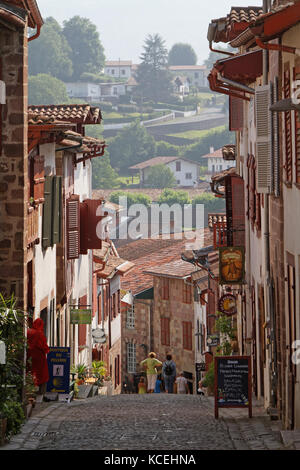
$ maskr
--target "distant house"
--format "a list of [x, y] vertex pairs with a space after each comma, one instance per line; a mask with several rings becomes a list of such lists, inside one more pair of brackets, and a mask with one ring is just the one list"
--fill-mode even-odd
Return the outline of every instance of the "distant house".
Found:
[[190, 86], [201, 87], [209, 87], [208, 80], [207, 82], [208, 71], [205, 66], [195, 65], [186, 66], [182, 65], [180, 66], [170, 66], [169, 68], [170, 72], [174, 75], [182, 75], [189, 79]]
[[223, 148], [221, 148], [215, 151], [213, 146], [210, 149], [210, 153], [201, 157], [203, 159], [207, 160], [208, 172], [210, 174], [214, 174], [232, 167], [235, 166], [235, 162], [230, 161], [226, 161], [223, 157]]
[[190, 88], [190, 81], [187, 77], [183, 76], [177, 75], [173, 81], [174, 89], [175, 93], [179, 94], [183, 96], [189, 94]]
[[199, 172], [200, 164], [196, 162], [192, 161], [176, 156], [159, 156], [133, 166], [128, 169], [132, 172], [139, 173], [140, 177], [141, 184], [146, 184], [151, 168], [157, 165], [162, 164], [170, 168], [176, 180], [177, 185], [181, 187], [194, 187], [198, 182], [199, 176]]
[[123, 79], [127, 78], [128, 80], [132, 75], [132, 68], [133, 66], [132, 61], [124, 61], [118, 60], [116, 61], [107, 61], [105, 64], [104, 72], [106, 76], [107, 75], [117, 79], [123, 78]]

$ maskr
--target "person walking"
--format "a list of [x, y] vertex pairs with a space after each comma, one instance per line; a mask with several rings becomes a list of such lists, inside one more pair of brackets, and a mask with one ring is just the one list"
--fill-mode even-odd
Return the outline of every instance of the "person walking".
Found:
[[154, 352], [150, 352], [147, 358], [140, 363], [141, 366], [145, 367], [147, 376], [147, 389], [149, 393], [153, 393], [155, 388], [157, 377], [157, 367], [161, 367], [162, 366], [162, 362], [156, 359], [156, 355]]
[[169, 353], [168, 355], [167, 353], [166, 360], [163, 364], [163, 371], [162, 369], [164, 379], [165, 389], [166, 393], [173, 393], [173, 388], [176, 376], [176, 365], [174, 361], [173, 362], [172, 357]]
[[189, 392], [189, 388], [187, 383], [187, 379], [184, 377], [184, 373], [182, 372], [181, 371], [179, 378], [178, 376], [176, 380], [177, 388], [177, 393], [180, 394], [188, 394]]

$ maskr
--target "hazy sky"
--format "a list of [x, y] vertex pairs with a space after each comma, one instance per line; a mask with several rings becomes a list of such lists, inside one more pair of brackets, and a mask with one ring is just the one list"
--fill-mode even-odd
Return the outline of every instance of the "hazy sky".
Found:
[[139, 63], [139, 57], [142, 51], [144, 40], [147, 35], [158, 33], [165, 39], [167, 48], [170, 49], [175, 42], [182, 42], [191, 44], [198, 57], [198, 63], [202, 64], [209, 54], [208, 43], [206, 38], [208, 25], [211, 19], [222, 17], [229, 13], [231, 6], [262, 6], [262, 0], [120, 0], [37, 0], [43, 17], [52, 16], [60, 23], [76, 14], [90, 19], [96, 24], [100, 34], [100, 38], [105, 49], [105, 55], [108, 60], [132, 60]]

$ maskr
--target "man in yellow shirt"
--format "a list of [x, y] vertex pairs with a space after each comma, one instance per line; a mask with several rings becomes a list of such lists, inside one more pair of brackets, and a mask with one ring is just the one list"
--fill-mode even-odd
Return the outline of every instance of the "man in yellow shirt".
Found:
[[156, 359], [156, 355], [154, 352], [150, 352], [147, 359], [141, 361], [140, 365], [146, 367], [147, 381], [147, 385], [148, 391], [149, 393], [153, 393], [154, 391], [157, 378], [157, 368], [155, 367], [161, 367], [163, 363]]

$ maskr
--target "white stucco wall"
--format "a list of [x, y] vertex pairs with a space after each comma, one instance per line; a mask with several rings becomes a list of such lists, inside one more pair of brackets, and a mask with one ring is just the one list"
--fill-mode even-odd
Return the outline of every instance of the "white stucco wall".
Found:
[[[197, 182], [199, 173], [198, 168], [199, 168], [197, 164], [183, 160], [176, 160], [181, 162], [181, 171], [176, 171], [176, 161], [171, 162], [166, 165], [166, 166], [170, 168], [174, 175], [179, 186], [193, 187], [195, 182]], [[191, 173], [192, 176], [190, 180], [186, 177], [187, 173]]]
[[[40, 304], [48, 295], [48, 313], [50, 310], [50, 304], [51, 300], [56, 298], [56, 246], [47, 248], [47, 250], [42, 250], [42, 231], [43, 209], [42, 205], [39, 206], [39, 233], [40, 243], [34, 246], [34, 254], [35, 296], [35, 316], [39, 318], [40, 312]], [[40, 146], [40, 154], [45, 157], [45, 176], [52, 176], [56, 174], [55, 159], [55, 143], [45, 144]], [[53, 292], [53, 297], [51, 297], [51, 292]], [[49, 324], [48, 326], [48, 332], [49, 330]]]

